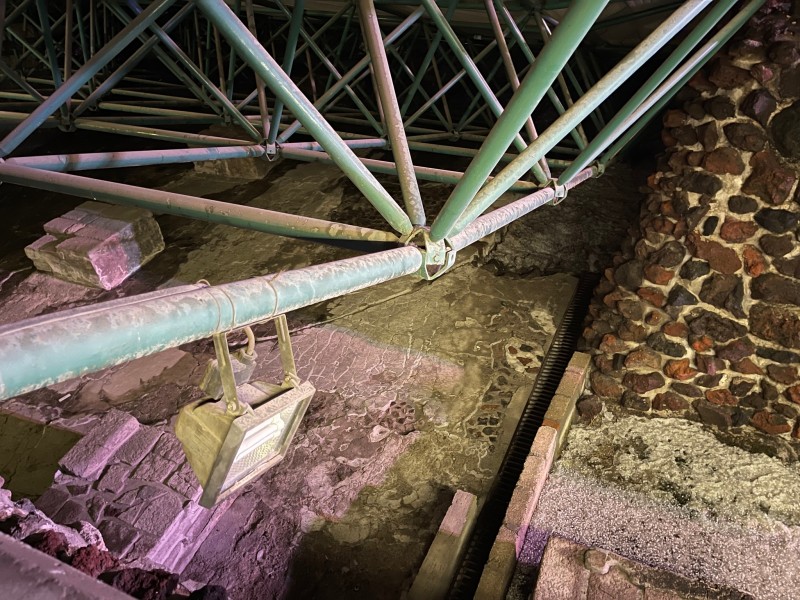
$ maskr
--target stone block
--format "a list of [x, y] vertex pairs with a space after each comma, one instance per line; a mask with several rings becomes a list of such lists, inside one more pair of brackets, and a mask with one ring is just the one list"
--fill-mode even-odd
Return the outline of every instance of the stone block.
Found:
[[59, 486], [55, 485], [47, 489], [35, 502], [36, 508], [52, 518], [70, 497], [69, 492]]
[[132, 436], [137, 432], [140, 426], [137, 420], [126, 413], [112, 409], [99, 421], [87, 435], [80, 439], [59, 462], [60, 468], [70, 474], [90, 480], [94, 479], [100, 474], [117, 450]]
[[84, 223], [65, 216], [58, 217], [44, 224], [43, 228], [46, 233], [55, 236], [59, 236], [63, 237], [73, 235], [75, 234], [87, 224]]
[[159, 440], [152, 452], [157, 455], [165, 458], [175, 463], [183, 463], [186, 459], [181, 443], [174, 434], [170, 432], [166, 432]]
[[125, 486], [128, 480], [131, 470], [130, 466], [123, 464], [114, 464], [109, 466], [104, 474], [98, 483], [97, 488], [102, 491], [106, 491], [114, 493], [119, 493]]
[[607, 572], [594, 572], [590, 574], [587, 589], [587, 598], [613, 598], [616, 600], [643, 600], [643, 590], [632, 582], [622, 570], [612, 565]]
[[142, 426], [130, 439], [123, 444], [114, 456], [115, 461], [122, 462], [131, 465], [137, 465], [153, 448], [163, 432], [161, 430], [150, 427]]
[[547, 544], [540, 568], [540, 572], [532, 600], [578, 600], [586, 598], [588, 588], [590, 572], [584, 568], [583, 561], [584, 547], [553, 535]]
[[196, 537], [201, 536], [214, 515], [214, 511], [206, 509], [195, 503], [187, 503], [181, 511], [173, 520], [169, 527], [163, 531], [158, 540], [147, 553], [147, 560], [160, 565], [168, 570], [179, 571], [188, 563], [196, 548], [195, 543]]
[[166, 481], [166, 485], [189, 500], [195, 502], [199, 499], [202, 489], [196, 476], [187, 461], [181, 465]]
[[139, 537], [139, 534], [134, 527], [119, 520], [111, 518], [102, 520], [98, 526], [102, 534], [106, 545], [110, 551], [120, 558], [124, 557]]
[[408, 600], [434, 600], [446, 597], [474, 525], [477, 509], [477, 498], [472, 494], [458, 490], [455, 495], [423, 562], [408, 594]]
[[230, 496], [224, 500], [213, 509], [207, 509], [192, 502], [186, 504], [181, 512], [147, 555], [147, 559], [153, 563], [160, 565], [168, 571], [180, 573], [184, 570], [208, 535], [233, 502], [237, 496]]
[[536, 456], [552, 462], [554, 456], [558, 432], [557, 430], [551, 427], [542, 425], [537, 432], [529, 454], [532, 456]]
[[68, 499], [57, 512], [53, 518], [53, 521], [62, 524], [68, 525], [82, 521], [86, 521], [91, 520], [85, 505], [81, 502], [75, 499]]
[[162, 495], [155, 498], [143, 509], [135, 523], [135, 525], [138, 529], [159, 537], [165, 533], [182, 510], [185, 499], [176, 493], [170, 491]]
[[509, 541], [495, 541], [481, 576], [478, 587], [474, 596], [474, 600], [503, 600], [506, 596], [506, 592], [514, 572], [517, 556], [514, 542]]
[[550, 427], [558, 431], [555, 455], [558, 456], [564, 443], [575, 412], [576, 403], [578, 396], [567, 396], [556, 393], [552, 399], [544, 418], [543, 425]]
[[178, 464], [154, 453], [150, 453], [136, 468], [132, 474], [132, 478], [142, 481], [156, 483], [165, 481], [178, 469]]
[[571, 358], [567, 367], [567, 371], [582, 373], [585, 381], [585, 377], [588, 375], [591, 365], [591, 355], [581, 352], [575, 352]]
[[159, 227], [149, 211], [132, 207], [118, 207], [90, 201], [82, 204], [72, 211], [45, 224], [46, 235], [25, 248], [26, 255], [33, 261], [36, 268], [77, 284], [106, 289], [113, 289], [164, 249], [164, 244]]
[[552, 461], [536, 456], [529, 456], [526, 460], [519, 480], [512, 495], [504, 520], [504, 528], [513, 534], [517, 555], [521, 552], [529, 525], [548, 475]]
[[163, 486], [137, 482], [131, 482], [131, 486], [121, 495], [116, 499], [116, 503], [123, 507], [134, 507], [141, 508], [154, 498], [163, 494], [164, 490]]

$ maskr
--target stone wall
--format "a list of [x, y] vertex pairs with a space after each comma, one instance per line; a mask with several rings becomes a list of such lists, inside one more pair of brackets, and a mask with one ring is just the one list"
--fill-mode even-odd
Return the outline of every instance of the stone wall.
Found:
[[99, 529], [108, 548], [124, 565], [140, 567], [159, 567], [179, 574], [192, 558], [200, 545], [230, 504], [227, 499], [213, 509], [206, 509], [197, 504], [201, 489], [174, 434], [164, 428], [141, 425], [135, 418], [113, 408], [60, 460], [54, 483], [36, 502], [36, 507], [58, 523], [88, 522]]
[[800, 51], [797, 21], [792, 22], [788, 2], [768, 2], [747, 27], [682, 90], [663, 117], [665, 151], [657, 172], [650, 177], [638, 232], [626, 244], [597, 288], [583, 342], [585, 349], [593, 352], [595, 368], [590, 381], [591, 394], [578, 404], [583, 419], [592, 419], [602, 408], [700, 420], [725, 436], [787, 459], [796, 459], [800, 443], [800, 267], [798, 166], [800, 162]]

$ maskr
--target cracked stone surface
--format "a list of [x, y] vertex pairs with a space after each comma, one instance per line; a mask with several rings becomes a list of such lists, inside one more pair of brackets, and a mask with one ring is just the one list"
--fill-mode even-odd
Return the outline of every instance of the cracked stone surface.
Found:
[[[518, 371], [508, 361], [510, 346], [541, 358], [554, 330], [554, 323], [575, 281], [569, 276], [552, 277], [535, 292], [526, 280], [509, 280], [487, 274], [467, 263], [434, 284], [402, 280], [333, 301], [327, 305], [327, 323], [298, 329], [293, 339], [298, 371], [319, 389], [286, 459], [242, 494], [208, 538], [185, 573], [188, 578], [225, 585], [235, 594], [277, 595], [287, 574], [290, 582], [288, 598], [396, 598], [419, 565], [456, 488], [484, 495], [500, 457], [495, 441], [503, 426], [503, 412], [517, 387], [531, 383], [536, 367]], [[266, 339], [258, 347], [258, 353], [270, 357], [259, 364], [256, 375], [272, 381], [281, 374], [278, 357], [267, 349], [275, 342]], [[220, 565], [219, 556], [233, 545], [238, 553], [255, 554], [259, 564], [256, 572], [248, 562]], [[247, 522], [237, 537], [233, 523]]]

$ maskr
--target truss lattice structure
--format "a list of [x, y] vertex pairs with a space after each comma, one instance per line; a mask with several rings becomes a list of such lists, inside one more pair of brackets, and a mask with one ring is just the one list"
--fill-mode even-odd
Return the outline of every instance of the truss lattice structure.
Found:
[[[189, 285], [0, 327], [0, 399], [204, 337], [246, 326], [294, 309], [398, 277], [415, 274], [430, 279], [445, 273], [459, 250], [546, 203], [560, 201], [572, 187], [599, 173], [760, 6], [764, 0], [611, 1], [607, 0], [483, 0], [355, 1], [211, 0], [0, 0], [0, 181], [292, 237], [374, 243], [377, 250], [355, 258], [217, 286]], [[111, 182], [78, 173], [88, 170], [240, 158], [332, 162], [345, 174], [385, 220], [385, 229], [374, 229]], [[90, 131], [168, 142], [170, 149], [114, 152], [49, 155], [26, 155], [26, 140], [45, 127], [64, 137]], [[425, 179], [454, 185], [443, 207], [432, 213], [417, 183]], [[392, 195], [374, 174], [396, 176], [401, 193]], [[524, 195], [499, 209], [492, 206], [509, 189]], [[384, 160], [358, 157], [356, 149], [384, 149]], [[440, 169], [443, 155], [467, 165], [463, 170]], [[225, 125], [224, 134], [203, 131], [211, 125]]]

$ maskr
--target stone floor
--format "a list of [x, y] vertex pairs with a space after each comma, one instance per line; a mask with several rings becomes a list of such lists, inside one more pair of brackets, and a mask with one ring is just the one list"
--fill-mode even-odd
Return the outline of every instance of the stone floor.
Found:
[[[561, 230], [546, 234], [555, 209], [548, 207], [526, 219], [526, 226], [496, 237], [498, 257], [487, 265], [485, 245], [464, 252], [450, 274], [432, 283], [406, 278], [288, 315], [299, 373], [318, 390], [284, 462], [245, 488], [218, 522], [183, 573], [182, 579], [189, 588], [210, 582], [226, 586], [234, 598], [395, 598], [408, 587], [457, 488], [484, 496], [514, 424], [504, 421], [505, 410], [515, 393], [523, 396], [532, 384], [544, 354], [576, 281], [568, 273], [597, 268], [596, 247], [618, 241], [638, 212], [632, 174], [604, 194], [618, 207], [604, 225], [565, 248]], [[7, 323], [64, 308], [204, 279], [217, 283], [356, 255], [353, 249], [308, 243], [166, 216], [158, 217], [167, 249], [121, 286], [111, 291], [85, 289], [30, 270], [20, 249], [41, 233], [41, 223], [81, 202], [8, 186], [7, 191], [43, 211], [39, 220], [18, 208], [13, 231], [0, 248], [0, 322]], [[144, 425], [161, 429], [172, 426], [178, 408], [200, 396], [195, 386], [213, 349], [209, 339], [18, 397], [2, 405], [5, 412], [86, 433], [102, 414], [114, 408], [131, 414]], [[206, 197], [373, 226], [381, 223], [339, 172], [329, 166], [278, 164], [264, 181], [240, 182], [169, 166], [107, 175], [113, 178]], [[554, 255], [578, 254], [568, 267], [555, 257], [544, 271], [530, 272], [504, 261], [523, 252], [520, 238], [538, 235], [537, 254], [551, 246]], [[257, 327], [258, 379], [277, 380], [280, 371], [273, 330], [267, 325]], [[423, 193], [434, 207], [446, 198], [447, 187], [423, 183]], [[571, 196], [576, 205], [589, 205], [596, 197], [590, 188]]]

